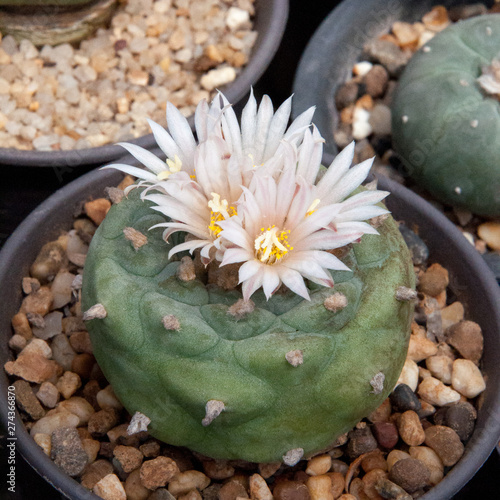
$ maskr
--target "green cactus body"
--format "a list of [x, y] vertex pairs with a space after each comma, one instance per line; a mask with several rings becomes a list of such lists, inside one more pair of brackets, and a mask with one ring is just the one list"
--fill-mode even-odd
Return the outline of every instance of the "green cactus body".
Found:
[[[334, 272], [335, 290], [313, 285], [310, 302], [290, 292], [276, 294], [267, 302], [261, 290], [254, 295], [255, 309], [239, 318], [228, 314], [228, 308], [242, 297], [238, 290], [226, 291], [198, 280], [182, 281], [175, 274], [181, 262], [167, 259], [169, 246], [161, 238], [162, 229], [147, 230], [163, 218], [150, 209], [151, 203], [140, 201], [137, 189], [120, 203], [113, 206], [95, 235], [86, 261], [82, 297], [84, 311], [98, 303], [105, 307], [106, 318], [87, 321], [95, 356], [117, 395], [130, 413], [140, 412], [150, 418], [149, 433], [167, 443], [188, 447], [210, 457], [265, 462], [280, 460], [288, 451], [299, 448], [308, 453], [324, 448], [379, 405], [393, 388], [405, 361], [413, 305], [395, 298], [397, 287], [414, 287], [414, 274], [408, 250], [392, 218], [387, 219], [379, 229], [381, 236], [365, 235], [342, 260], [354, 271]], [[208, 425], [202, 425], [208, 401], [222, 401], [225, 410]], [[148, 242], [136, 250], [123, 233], [124, 227], [132, 227], [147, 236]], [[338, 291], [347, 298], [347, 307], [336, 312], [325, 308], [324, 300]], [[297, 350], [303, 353], [303, 363], [295, 366], [286, 359], [287, 354]], [[383, 378], [383, 387], [375, 384]]]
[[454, 24], [438, 34], [412, 58], [401, 78], [392, 105], [392, 124], [394, 148], [401, 155], [410, 176], [437, 198], [446, 203], [466, 208], [474, 213], [491, 216], [500, 215], [500, 101], [483, 90], [477, 79], [500, 53], [500, 15], [486, 15]]

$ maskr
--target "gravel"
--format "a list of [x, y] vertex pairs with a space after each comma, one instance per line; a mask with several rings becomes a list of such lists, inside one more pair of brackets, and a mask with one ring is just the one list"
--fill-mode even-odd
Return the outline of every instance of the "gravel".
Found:
[[147, 117], [165, 126], [165, 105], [169, 100], [186, 116], [193, 114], [197, 103], [204, 98], [209, 99], [217, 88], [233, 81], [248, 59], [258, 34], [253, 30], [251, 17], [254, 13], [253, 0], [126, 0], [121, 2], [107, 29], [99, 29], [92, 38], [82, 41], [77, 49], [70, 44], [36, 47], [26, 39], [18, 43], [9, 35], [0, 40], [0, 144], [6, 148], [46, 151], [82, 149], [133, 139], [149, 133]]

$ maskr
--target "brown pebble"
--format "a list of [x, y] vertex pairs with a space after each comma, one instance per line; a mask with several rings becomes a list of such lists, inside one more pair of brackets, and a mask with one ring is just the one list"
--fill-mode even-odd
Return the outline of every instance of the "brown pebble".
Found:
[[355, 458], [362, 454], [373, 450], [377, 448], [377, 442], [368, 426], [361, 429], [355, 429], [349, 433], [349, 440], [347, 446], [347, 453], [351, 458]]
[[100, 198], [85, 203], [84, 210], [88, 217], [98, 226], [101, 224], [110, 208], [111, 208], [111, 202], [104, 198]]
[[388, 474], [387, 471], [380, 469], [373, 469], [364, 475], [362, 479], [363, 486], [363, 490], [366, 496], [370, 499], [376, 500], [380, 498], [376, 489], [376, 486], [380, 480], [387, 478]]
[[377, 422], [372, 426], [372, 431], [377, 441], [382, 448], [388, 449], [392, 449], [397, 443], [399, 439], [399, 436], [397, 428], [395, 424], [391, 422]]
[[113, 454], [117, 459], [120, 463], [124, 472], [128, 473], [140, 467], [142, 463], [143, 458], [143, 454], [136, 448], [130, 446], [126, 446], [118, 445], [113, 449]]
[[84, 354], [79, 354], [74, 357], [71, 363], [71, 371], [75, 373], [84, 379], [89, 379], [94, 365], [97, 362], [92, 354], [82, 353]]
[[386, 459], [385, 461], [384, 455], [381, 450], [377, 449], [370, 453], [365, 456], [361, 462], [361, 466], [364, 472], [367, 473], [375, 469], [381, 469], [385, 471], [388, 469]]
[[118, 423], [118, 415], [116, 411], [112, 409], [105, 409], [96, 412], [90, 417], [88, 425], [88, 429], [93, 437], [101, 437], [103, 436]]
[[417, 446], [424, 442], [425, 438], [425, 433], [422, 427], [418, 414], [412, 410], [408, 410], [400, 415], [398, 422], [398, 428], [399, 434], [403, 441], [410, 446]]
[[370, 70], [364, 77], [364, 81], [366, 88], [367, 93], [372, 97], [375, 98], [382, 96], [386, 90], [389, 79], [389, 76], [387, 71], [382, 65], [376, 64]]
[[412, 493], [428, 485], [429, 485], [430, 473], [426, 466], [419, 459], [410, 458], [406, 458], [396, 462], [391, 469], [389, 475], [389, 479], [401, 487], [409, 493]]
[[310, 500], [310, 496], [309, 491], [307, 487], [304, 483], [297, 481], [280, 481], [275, 487], [273, 491], [273, 495], [276, 500]]
[[229, 481], [223, 485], [219, 491], [219, 497], [218, 495], [219, 500], [234, 500], [238, 497], [248, 498], [247, 492], [244, 486], [240, 483], [236, 481]]
[[445, 466], [451, 466], [458, 462], [464, 452], [464, 447], [457, 433], [452, 429], [448, 427], [439, 425], [429, 427], [425, 431], [425, 444], [434, 450], [441, 459]]
[[261, 476], [265, 479], [269, 478], [275, 474], [280, 468], [282, 464], [281, 462], [272, 462], [268, 463], [259, 463], [259, 472]]
[[112, 464], [108, 461], [103, 459], [99, 459], [88, 466], [82, 476], [81, 481], [82, 486], [90, 490], [93, 488], [98, 481], [107, 475], [113, 472], [113, 468]]
[[392, 408], [391, 406], [390, 399], [386, 398], [378, 408], [368, 415], [368, 420], [373, 423], [380, 422], [387, 422], [392, 412]]
[[97, 380], [90, 380], [84, 387], [82, 391], [83, 396], [92, 406], [96, 411], [101, 410], [97, 402], [97, 393], [100, 392], [101, 388]]
[[446, 332], [447, 342], [456, 349], [463, 357], [472, 361], [477, 364], [478, 364], [482, 356], [484, 340], [481, 328], [477, 323], [467, 320], [463, 320], [450, 327]]
[[77, 353], [85, 353], [92, 354], [93, 350], [88, 331], [82, 331], [76, 332], [71, 334], [69, 338], [70, 344]]
[[88, 461], [88, 457], [82, 445], [80, 437], [75, 427], [61, 427], [52, 432], [51, 447], [51, 457], [55, 464], [63, 470], [67, 474], [72, 477], [79, 476], [83, 471], [87, 465]]
[[352, 104], [354, 104], [358, 97], [359, 87], [357, 83], [350, 81], [341, 86], [337, 92], [335, 96], [335, 100], [337, 109], [341, 110]]
[[444, 267], [436, 263], [430, 266], [420, 277], [418, 285], [418, 290], [433, 297], [435, 297], [445, 290], [449, 283], [449, 278], [448, 271]]
[[149, 440], [140, 446], [139, 448], [143, 455], [147, 458], [155, 458], [159, 455], [160, 451], [160, 445], [157, 441], [151, 440]]
[[68, 265], [68, 261], [65, 250], [60, 243], [56, 241], [52, 241], [43, 246], [37, 256], [30, 269], [30, 273], [32, 277], [38, 279], [40, 283], [45, 284], [53, 279], [60, 270]]
[[16, 334], [21, 336], [27, 340], [29, 340], [33, 337], [32, 330], [30, 325], [26, 313], [19, 312], [13, 316], [11, 322], [15, 334]]
[[111, 460], [113, 457], [113, 451], [116, 445], [115, 443], [105, 442], [100, 442], [100, 444], [99, 455], [103, 457]]
[[136, 469], [129, 474], [125, 481], [124, 489], [127, 496], [127, 500], [146, 500], [151, 495], [151, 491], [143, 486], [140, 479], [140, 470]]
[[338, 498], [344, 490], [345, 484], [345, 477], [343, 473], [337, 472], [330, 472], [327, 474], [330, 478], [331, 482], [331, 492], [334, 499]]
[[53, 295], [51, 291], [48, 287], [43, 286], [37, 291], [29, 295], [24, 298], [21, 305], [20, 312], [27, 313], [32, 313], [39, 314], [44, 317], [50, 310], [53, 300]]
[[22, 281], [22, 286], [23, 292], [27, 295], [38, 290], [40, 287], [40, 283], [38, 279], [30, 277], [24, 277]]
[[10, 375], [19, 377], [27, 381], [39, 384], [61, 374], [62, 369], [55, 361], [46, 359], [45, 357], [39, 354], [31, 353], [21, 355], [14, 361], [8, 361], [4, 366], [6, 372]]
[[236, 470], [225, 460], [207, 460], [203, 462], [203, 468], [206, 475], [212, 479], [217, 480], [221, 480], [229, 478], [233, 476]]
[[382, 497], [386, 499], [403, 500], [413, 500], [413, 497], [409, 494], [402, 488], [388, 479], [383, 478], [375, 485], [376, 490]]
[[140, 470], [140, 476], [143, 486], [151, 490], [154, 490], [166, 485], [175, 475], [179, 473], [179, 469], [175, 461], [167, 457], [161, 456], [143, 463]]
[[12, 384], [15, 388], [16, 398], [16, 402], [19, 408], [30, 416], [33, 420], [37, 420], [41, 418], [45, 415], [45, 411], [42, 407], [39, 401], [35, 395], [29, 383], [23, 380], [17, 380]]

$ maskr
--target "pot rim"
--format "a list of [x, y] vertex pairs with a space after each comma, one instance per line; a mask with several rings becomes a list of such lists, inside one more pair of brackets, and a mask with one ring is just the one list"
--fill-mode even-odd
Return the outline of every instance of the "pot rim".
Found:
[[[17, 310], [21, 297], [20, 282], [36, 256], [42, 244], [56, 238], [63, 228], [67, 230], [73, 215], [73, 210], [61, 210], [61, 207], [76, 206], [91, 195], [102, 196], [106, 186], [117, 184], [123, 176], [120, 172], [112, 170], [96, 170], [82, 176], [56, 192], [29, 215], [9, 238], [0, 253], [0, 310], [0, 329], [10, 338], [10, 319]], [[490, 313], [474, 319], [481, 323], [488, 322], [488, 356], [494, 358], [500, 356], [500, 289], [493, 275], [478, 253], [447, 218], [419, 196], [391, 180], [380, 176], [379, 187], [391, 191], [387, 204], [399, 219], [403, 215], [421, 226], [422, 232], [442, 239], [445, 234], [449, 241], [441, 251], [445, 258], [454, 257], [463, 272], [462, 283], [467, 283], [464, 293], [471, 290]], [[486, 460], [497, 444], [500, 434], [500, 370], [493, 360], [488, 366], [496, 368], [496, 372], [489, 373], [487, 390], [488, 411], [480, 412], [473, 435], [467, 444], [465, 454], [441, 482], [421, 498], [427, 500], [446, 500], [464, 486]], [[61, 493], [75, 500], [99, 500], [96, 496], [58, 468], [34, 441], [24, 427], [16, 408], [16, 433], [18, 449], [30, 465], [48, 482]], [[7, 429], [7, 398], [0, 398], [0, 410], [2, 421]], [[9, 383], [5, 371], [0, 378], [1, 392], [6, 394]], [[2, 365], [10, 357], [6, 348], [2, 355]], [[8, 310], [7, 303], [14, 296], [15, 308]], [[48, 225], [50, 220], [51, 228], [41, 234], [40, 228]], [[33, 234], [39, 235], [35, 242], [29, 247]], [[435, 252], [431, 248], [431, 258], [435, 261]], [[18, 265], [24, 255], [23, 265]], [[129, 156], [124, 161], [131, 161]]]
[[[477, 0], [442, 0], [438, 2], [434, 0], [343, 0], [329, 13], [313, 34], [300, 58], [293, 83], [294, 100], [292, 104], [292, 117], [294, 118], [311, 106], [316, 106], [317, 111], [314, 117], [314, 122], [323, 136], [333, 138], [340, 117], [335, 104], [335, 95], [339, 86], [346, 81], [351, 73], [352, 67], [362, 53], [364, 45], [368, 40], [373, 39], [389, 29], [395, 21], [414, 22], [438, 3], [448, 8], [457, 4], [476, 4]], [[325, 145], [325, 151], [329, 154], [335, 154], [339, 151], [333, 140], [328, 140]], [[493, 4], [493, 0], [482, 0], [488, 6]]]
[[[271, 62], [281, 42], [287, 22], [289, 9], [289, 0], [256, 0], [255, 19], [258, 34], [257, 39], [247, 64], [237, 76], [235, 80], [226, 86], [221, 88], [228, 101], [234, 105], [243, 99], [248, 94], [251, 87], [256, 84]], [[38, 151], [32, 150], [26, 151], [13, 148], [0, 148], [0, 164], [30, 167], [50, 167], [75, 168], [92, 165], [98, 166], [116, 160], [124, 155], [124, 149], [114, 144], [108, 144], [103, 146], [65, 151]], [[157, 146], [152, 133], [150, 133], [126, 142], [150, 149]], [[187, 118], [192, 128], [194, 127], [194, 114]]]

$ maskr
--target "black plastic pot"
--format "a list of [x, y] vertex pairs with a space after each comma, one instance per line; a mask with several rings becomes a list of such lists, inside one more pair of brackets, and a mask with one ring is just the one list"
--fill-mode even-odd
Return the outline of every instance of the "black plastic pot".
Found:
[[[385, 178], [380, 178], [379, 187], [393, 192], [386, 202], [396, 218], [405, 221], [409, 227], [417, 227], [420, 235], [429, 247], [432, 261], [441, 263], [449, 270], [452, 290], [465, 305], [467, 317], [479, 323], [483, 329], [485, 345], [482, 369], [487, 377], [487, 386], [474, 433], [467, 446], [463, 458], [441, 482], [422, 498], [426, 500], [448, 500], [476, 473], [498, 442], [500, 434], [500, 343], [500, 291], [495, 279], [477, 252], [448, 219], [421, 198], [405, 188]], [[7, 343], [12, 334], [10, 320], [17, 311], [22, 299], [21, 282], [42, 246], [70, 228], [75, 208], [90, 197], [96, 198], [103, 195], [105, 187], [115, 185], [122, 179], [119, 172], [106, 170], [90, 172], [64, 187], [39, 206], [18, 228], [8, 240], [0, 254], [0, 361], [2, 365], [11, 358]], [[97, 498], [73, 479], [63, 473], [42, 451], [28, 434], [16, 412], [16, 449], [36, 471], [59, 491], [73, 500], [88, 500]], [[7, 401], [3, 396], [0, 400], [0, 413], [3, 423], [7, 429]], [[3, 370], [0, 379], [0, 390], [2, 395], [6, 395], [9, 382]]]
[[[255, 0], [255, 30], [259, 33], [248, 63], [234, 81], [221, 89], [232, 104], [238, 103], [249, 91], [251, 86], [256, 84], [270, 63], [280, 44], [285, 28], [288, 16], [289, 4], [288, 0]], [[80, 167], [92, 165], [96, 166], [116, 160], [123, 155], [123, 149], [118, 146], [112, 144], [98, 147], [78, 150], [49, 152], [41, 151], [25, 151], [9, 148], [0, 148], [0, 164], [30, 167]], [[156, 146], [152, 133], [130, 141], [128, 141], [148, 149]], [[194, 121], [192, 116], [190, 122], [192, 126]]]
[[[303, 111], [313, 105], [317, 106], [313, 121], [326, 139], [325, 151], [335, 155], [337, 149], [333, 140], [333, 134], [337, 127], [339, 116], [335, 104], [335, 95], [339, 87], [350, 77], [354, 63], [359, 60], [366, 42], [388, 31], [395, 21], [416, 22], [435, 5], [443, 5], [448, 8], [459, 5], [474, 4], [476, 0], [344, 0], [326, 17], [309, 42], [300, 60], [293, 84], [294, 99], [292, 107], [292, 116], [297, 116]], [[482, 3], [492, 5], [492, 1], [487, 0]]]

